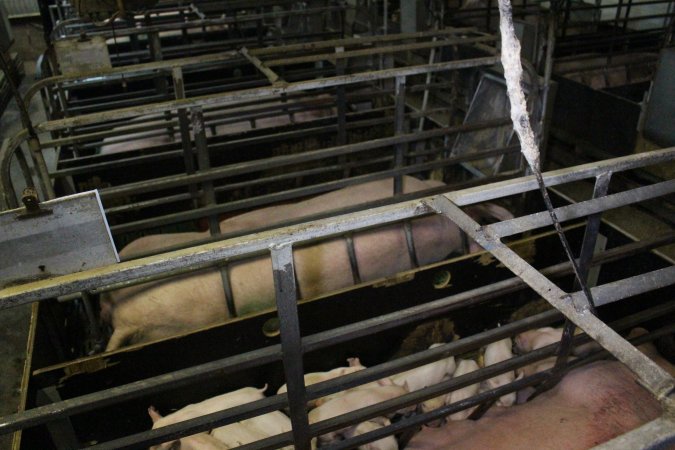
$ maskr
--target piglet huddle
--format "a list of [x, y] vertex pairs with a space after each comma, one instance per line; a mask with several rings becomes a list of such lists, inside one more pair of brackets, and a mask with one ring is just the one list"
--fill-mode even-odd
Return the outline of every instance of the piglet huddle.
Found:
[[[310, 425], [325, 420], [401, 396], [478, 369], [478, 364], [472, 360], [461, 360], [456, 364], [455, 358], [451, 356], [398, 374], [307, 402]], [[292, 430], [290, 419], [280, 411], [270, 413], [214, 429], [209, 432], [186, 437], [180, 439], [180, 448], [200, 450], [229, 449]], [[418, 409], [426, 412], [474, 395], [480, 390], [479, 383], [433, 399], [428, 400], [417, 406], [404, 408], [386, 417], [377, 417], [353, 426], [327, 433], [312, 442], [312, 448], [367, 433], [388, 425], [394, 416], [409, 414]], [[161, 416], [152, 406], [148, 411], [153, 421], [153, 429], [258, 400], [263, 398], [266, 386], [260, 389], [249, 387], [214, 397], [185, 407], [165, 417]], [[358, 358], [348, 358], [349, 365], [324, 372], [309, 373], [304, 376], [305, 385], [315, 384], [365, 369]], [[370, 450], [395, 450], [399, 448], [396, 440], [392, 435], [364, 445], [358, 448]], [[489, 345], [486, 350], [491, 356], [488, 360], [496, 362], [507, 355], [498, 354], [507, 345], [500, 341], [499, 351], [493, 351]], [[471, 411], [463, 411], [450, 416], [450, 420], [459, 420], [467, 418]], [[177, 444], [175, 440], [151, 448], [158, 449], [174, 449]], [[489, 380], [492, 384], [509, 382], [503, 375], [499, 380]], [[277, 394], [285, 393], [288, 388], [284, 385], [278, 389]], [[429, 348], [434, 348], [443, 344], [437, 343]]]
[[[467, 420], [475, 408], [465, 409], [426, 426], [413, 437], [406, 449], [431, 450], [441, 448], [573, 448], [584, 449], [596, 445], [657, 417], [661, 411], [658, 402], [636, 383], [634, 375], [618, 362], [601, 361], [573, 370], [554, 388], [523, 405], [511, 406], [526, 400], [530, 392], [511, 393], [500, 397], [484, 417], [477, 421]], [[410, 370], [310, 401], [307, 406], [309, 422], [313, 424], [413, 392], [512, 358], [513, 340], [506, 338], [483, 347], [477, 362], [471, 359], [456, 359], [452, 356]], [[322, 435], [312, 441], [313, 449], [389, 426], [394, 418], [418, 411], [425, 413], [510, 383], [519, 378], [550, 368], [555, 361], [543, 360], [534, 365], [507, 372], [396, 412]], [[290, 420], [283, 412], [277, 411], [159, 445], [152, 449], [213, 450], [233, 448], [292, 430]], [[263, 399], [266, 386], [260, 389], [248, 387], [192, 404], [163, 418], [152, 406], [149, 413], [156, 428]], [[518, 353], [525, 353], [559, 341], [561, 329], [543, 328], [516, 335], [515, 346]], [[324, 372], [305, 374], [305, 385], [315, 384], [365, 369], [358, 358], [349, 358], [349, 365]], [[400, 446], [393, 435], [358, 447], [367, 450], [396, 450]], [[652, 343], [638, 348], [648, 355], [657, 353]], [[575, 348], [576, 355], [588, 352], [595, 344]], [[607, 408], [607, 401], [622, 404], [622, 408]], [[672, 365], [663, 363], [671, 373], [675, 373]], [[286, 392], [285, 384], [278, 390], [278, 394]], [[631, 393], [624, 400], [620, 393]], [[444, 344], [433, 344], [431, 348]]]

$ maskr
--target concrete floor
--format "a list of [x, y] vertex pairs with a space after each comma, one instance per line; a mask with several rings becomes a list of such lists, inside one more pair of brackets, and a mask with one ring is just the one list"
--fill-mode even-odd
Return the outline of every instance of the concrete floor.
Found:
[[[20, 385], [26, 351], [28, 329], [30, 322], [30, 305], [18, 307], [0, 311], [0, 383], [0, 417], [16, 412], [20, 402]], [[37, 26], [32, 24], [12, 25], [15, 43], [10, 50], [19, 54], [24, 62], [24, 69], [26, 74], [20, 86], [20, 90], [23, 94], [32, 83], [34, 79], [36, 60], [45, 47], [42, 38], [42, 30]], [[22, 129], [18, 107], [13, 99], [0, 117], [0, 140], [14, 135]], [[29, 114], [36, 120], [44, 119], [44, 114], [39, 97], [29, 105]], [[11, 448], [11, 436], [0, 436], [0, 450]], [[12, 167], [12, 178], [16, 179], [19, 173], [15, 163]]]

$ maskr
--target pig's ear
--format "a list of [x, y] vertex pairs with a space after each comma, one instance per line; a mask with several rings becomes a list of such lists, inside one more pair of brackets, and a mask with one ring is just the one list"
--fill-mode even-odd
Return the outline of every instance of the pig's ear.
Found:
[[391, 378], [387, 377], [380, 379], [377, 381], [378, 385], [383, 386], [391, 386], [395, 385], [395, 384]]
[[648, 333], [648, 329], [647, 331], [646, 329], [641, 327], [636, 327], [638, 328], [633, 328], [630, 332], [628, 336], [628, 339], [630, 339], [638, 337]]
[[181, 441], [179, 440], [175, 440], [177, 441], [172, 442], [168, 450], [180, 450], [181, 448]]
[[519, 371], [519, 372], [516, 378], [515, 379], [516, 381], [521, 379], [524, 378], [525, 375], [523, 371]]
[[353, 357], [347, 359], [349, 366], [350, 367], [354, 367], [361, 366], [360, 359], [357, 357]]
[[157, 420], [158, 420], [162, 418], [162, 417], [159, 413], [155, 408], [154, 406], [150, 406], [148, 409], [148, 413], [154, 424]]

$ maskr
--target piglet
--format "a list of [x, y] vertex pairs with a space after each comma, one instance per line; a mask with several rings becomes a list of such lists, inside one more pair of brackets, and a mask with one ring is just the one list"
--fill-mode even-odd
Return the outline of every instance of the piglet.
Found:
[[[367, 433], [389, 425], [390, 425], [390, 421], [385, 418], [376, 418], [369, 421], [363, 422], [354, 427], [350, 427], [343, 435], [345, 439], [347, 439]], [[390, 435], [382, 439], [364, 444], [358, 447], [359, 450], [398, 450], [398, 444], [394, 436]]]
[[[516, 349], [521, 353], [525, 353], [542, 348], [546, 346], [560, 342], [564, 328], [543, 327], [535, 330], [531, 330], [518, 334], [515, 339]], [[529, 365], [518, 369], [518, 375], [527, 376], [550, 369], [555, 365], [556, 357], [552, 356]], [[583, 356], [595, 350], [599, 350], [599, 346], [594, 342], [590, 342], [573, 348], [572, 355], [580, 356]], [[578, 329], [575, 334], [581, 333]], [[573, 360], [573, 356], [569, 357]]]
[[[150, 450], [227, 450], [232, 448], [206, 432], [202, 432], [191, 436], [186, 436], [174, 441], [164, 443], [150, 447]], [[154, 407], [151, 407], [147, 410], [154, 423], [162, 417]]]
[[314, 406], [318, 407], [331, 400], [345, 394], [347, 392], [358, 390], [367, 390], [371, 388], [376, 388], [382, 386], [393, 386], [396, 384], [390, 378], [386, 377], [381, 379], [371, 382], [356, 386], [352, 388], [322, 397], [314, 401]]
[[[267, 389], [266, 385], [260, 389], [248, 387], [210, 398], [198, 403], [188, 405], [181, 409], [164, 417], [163, 417], [151, 406], [148, 412], [153, 422], [153, 429], [163, 427], [205, 415], [221, 411], [264, 398], [263, 392]], [[160, 445], [157, 449], [167, 449], [172, 447], [166, 445], [172, 443], [165, 443]], [[180, 443], [187, 438], [182, 438]]]
[[[426, 413], [437, 409], [442, 407], [446, 405], [446, 395], [442, 395], [425, 401], [419, 405], [419, 408], [422, 413]], [[425, 425], [429, 426], [438, 426], [442, 424], [444, 420], [440, 419], [429, 422]], [[445, 375], [441, 381], [446, 381], [452, 378], [448, 375]]]
[[[394, 386], [384, 386], [372, 387], [369, 389], [358, 389], [346, 392], [342, 395], [332, 399], [309, 412], [308, 416], [310, 424], [320, 422], [344, 414], [398, 397], [409, 392], [407, 388], [393, 385]], [[322, 435], [319, 439], [323, 443], [327, 443], [335, 440], [347, 430], [343, 429]], [[413, 410], [415, 407], [403, 409], [397, 412], [404, 414]]]
[[[480, 383], [477, 383], [454, 391], [446, 395], [445, 400], [446, 405], [452, 404], [471, 397], [479, 393]], [[460, 359], [453, 376], [455, 378], [468, 374], [479, 369], [479, 365], [474, 360], [468, 359]], [[450, 415], [449, 420], [455, 421], [467, 419], [475, 409], [475, 406]]]
[[[416, 391], [441, 382], [446, 375], [451, 375], [455, 369], [455, 364], [454, 357], [452, 356], [418, 367], [417, 367], [404, 372], [392, 375], [391, 378], [396, 385], [402, 386], [406, 383], [410, 392]], [[435, 343], [428, 348], [433, 348], [444, 345], [441, 343]]]
[[[483, 358], [485, 367], [507, 360], [513, 357], [512, 348], [512, 342], [510, 338], [505, 338], [501, 340], [490, 344], [486, 346]], [[509, 371], [484, 381], [481, 385], [480, 392], [483, 392], [503, 386], [512, 382], [517, 378], [513, 371]], [[501, 396], [496, 403], [497, 406], [507, 407], [513, 405], [516, 400], [516, 392]]]
[[[360, 362], [359, 358], [348, 358], [349, 367], [338, 367], [328, 371], [308, 373], [304, 375], [304, 380], [305, 386], [329, 380], [365, 369], [365, 368]], [[326, 397], [320, 399], [316, 399], [308, 402], [308, 407], [312, 408], [319, 406], [316, 402], [323, 402]], [[277, 394], [281, 394], [287, 392], [287, 385], [285, 384], [278, 389]]]
[[[275, 411], [255, 417], [214, 429], [210, 434], [229, 446], [234, 447], [250, 443], [293, 430], [289, 419], [286, 415], [279, 411]], [[282, 450], [293, 450], [293, 446], [286, 446]], [[312, 447], [315, 448], [314, 441]]]

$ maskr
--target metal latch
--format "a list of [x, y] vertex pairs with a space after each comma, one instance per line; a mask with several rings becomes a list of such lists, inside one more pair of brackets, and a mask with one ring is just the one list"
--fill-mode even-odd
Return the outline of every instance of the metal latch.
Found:
[[21, 220], [44, 215], [53, 214], [51, 209], [41, 207], [36, 189], [32, 187], [28, 187], [23, 190], [21, 200], [25, 207], [25, 212], [17, 215], [15, 219]]

